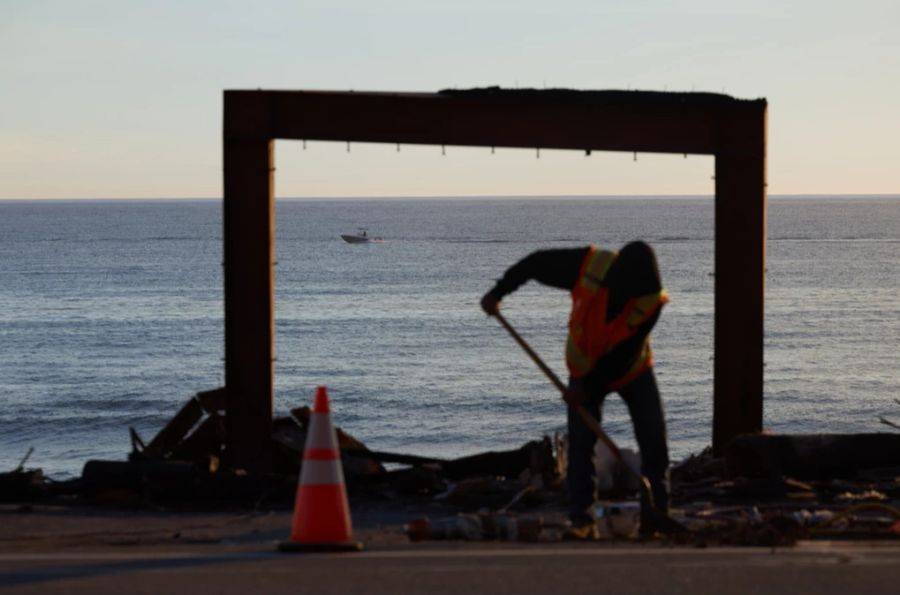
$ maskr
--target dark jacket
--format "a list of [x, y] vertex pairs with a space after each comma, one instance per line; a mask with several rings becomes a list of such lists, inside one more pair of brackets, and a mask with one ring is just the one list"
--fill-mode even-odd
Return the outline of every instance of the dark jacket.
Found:
[[[577, 282], [582, 263], [590, 247], [581, 248], [541, 250], [533, 253], [509, 268], [490, 292], [498, 301], [513, 292], [529, 280], [533, 279], [545, 285], [571, 291]], [[656, 314], [639, 327], [638, 332], [629, 339], [618, 344], [606, 355], [597, 362], [593, 370], [583, 378], [584, 385], [591, 391], [604, 390], [612, 382], [622, 377], [629, 369], [640, 353], [644, 340], [648, 336], [659, 317], [659, 309]], [[604, 282], [610, 293], [610, 299], [607, 320], [614, 318], [622, 309], [630, 296], [624, 289]]]

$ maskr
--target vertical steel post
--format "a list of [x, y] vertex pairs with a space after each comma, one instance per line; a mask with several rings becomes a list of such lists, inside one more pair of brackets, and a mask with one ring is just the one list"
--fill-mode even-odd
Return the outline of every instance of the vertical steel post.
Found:
[[[273, 397], [274, 323], [274, 242], [273, 141], [267, 137], [268, 105], [253, 98], [248, 102], [242, 97], [229, 97], [226, 92], [224, 154], [224, 246], [226, 435], [225, 456], [227, 465], [261, 474], [270, 469]], [[249, 126], [253, 134], [246, 134]]]
[[730, 440], [739, 434], [761, 432], [763, 419], [763, 393], [764, 291], [766, 231], [766, 109], [764, 104], [760, 107], [723, 114], [719, 126], [719, 147], [715, 160], [715, 306], [713, 451], [720, 455]]

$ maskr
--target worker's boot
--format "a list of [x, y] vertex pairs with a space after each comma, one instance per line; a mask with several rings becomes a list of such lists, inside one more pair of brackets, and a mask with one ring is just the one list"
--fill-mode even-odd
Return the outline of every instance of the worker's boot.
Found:
[[683, 525], [669, 516], [667, 512], [654, 511], [648, 514], [642, 514], [638, 532], [638, 539], [642, 541], [646, 541], [663, 537], [682, 536], [688, 534], [689, 530]]
[[650, 520], [642, 519], [639, 525], [637, 536], [638, 541], [650, 541], [662, 537], [655, 522]]
[[600, 539], [599, 529], [594, 521], [590, 521], [582, 524], [570, 524], [563, 533], [563, 540], [570, 541], [596, 541]]

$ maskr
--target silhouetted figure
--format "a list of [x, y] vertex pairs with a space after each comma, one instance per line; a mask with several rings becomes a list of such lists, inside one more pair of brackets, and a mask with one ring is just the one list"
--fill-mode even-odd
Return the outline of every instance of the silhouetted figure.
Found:
[[[481, 301], [482, 308], [490, 315], [496, 314], [502, 299], [531, 279], [550, 286], [570, 291], [573, 300], [566, 351], [566, 360], [570, 375], [564, 398], [570, 405], [580, 404], [599, 421], [603, 399], [611, 392], [618, 392], [628, 407], [642, 459], [641, 472], [650, 482], [656, 507], [661, 513], [668, 510], [667, 472], [669, 464], [664, 415], [654, 373], [650, 334], [668, 297], [662, 287], [655, 254], [645, 242], [631, 242], [617, 252], [591, 247], [546, 250], [533, 253], [511, 267]], [[593, 460], [596, 437], [570, 407], [567, 421], [569, 441], [567, 483], [571, 505], [569, 517], [572, 523], [568, 536], [577, 539], [595, 539], [598, 534], [592, 510], [596, 489], [595, 467]], [[641, 533], [650, 534], [654, 530], [649, 500], [642, 491]]]

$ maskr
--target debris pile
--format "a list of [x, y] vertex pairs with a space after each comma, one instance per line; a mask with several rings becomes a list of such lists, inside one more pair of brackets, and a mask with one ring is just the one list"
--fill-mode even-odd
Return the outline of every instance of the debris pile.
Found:
[[31, 447], [18, 465], [11, 472], [0, 473], [0, 502], [28, 502], [40, 497], [47, 489], [49, 482], [40, 469], [25, 469], [25, 464], [35, 450]]
[[[690, 530], [687, 534], [666, 537], [673, 542], [697, 545], [789, 545], [802, 538], [900, 538], [900, 434], [745, 435], [735, 439], [721, 458], [707, 450], [688, 458], [671, 469], [672, 517]], [[87, 461], [79, 479], [56, 483], [44, 477], [40, 469], [24, 469], [31, 450], [15, 470], [0, 474], [0, 501], [26, 503], [51, 500], [127, 507], [208, 508], [212, 506], [289, 507], [293, 501], [310, 419], [310, 408], [300, 407], [273, 421], [271, 474], [261, 478], [220, 464], [224, 443], [224, 392], [219, 389], [196, 394], [149, 443], [131, 429], [132, 451], [127, 461]], [[436, 515], [409, 519], [406, 530], [410, 540], [493, 540], [552, 541], [560, 538], [566, 506], [565, 483], [565, 436], [531, 441], [514, 450], [486, 452], [450, 460], [371, 450], [351, 435], [336, 427], [343, 471], [351, 503], [426, 504]], [[638, 490], [607, 453], [598, 452], [598, 489], [604, 500], [595, 510], [601, 536], [605, 539], [633, 538], [637, 534]]]
[[836, 538], [900, 539], [900, 436], [893, 434], [818, 435], [777, 435], [755, 434], [736, 437], [722, 458], [713, 457], [709, 450], [689, 458], [673, 468], [671, 476], [673, 500], [683, 515], [685, 524], [691, 529], [690, 540], [696, 544], [788, 545], [799, 539]]
[[410, 521], [405, 527], [409, 539], [414, 542], [430, 540], [503, 541], [517, 541], [530, 542], [559, 540], [555, 534], [547, 531], [559, 530], [562, 526], [546, 523], [540, 518], [531, 518], [519, 517], [510, 513], [483, 513], [460, 513], [456, 515], [432, 520], [428, 518], [418, 518]]
[[[80, 478], [64, 482], [48, 482], [38, 470], [25, 471], [21, 465], [13, 472], [0, 475], [3, 500], [10, 502], [27, 502], [63, 498], [79, 503], [131, 507], [202, 508], [213, 506], [290, 507], [299, 475], [310, 417], [310, 408], [301, 407], [273, 420], [271, 473], [261, 478], [221, 464], [225, 434], [225, 396], [222, 388], [195, 394], [154, 438], [146, 442], [134, 429], [130, 429], [132, 450], [126, 461], [87, 460]], [[487, 452], [454, 459], [440, 459], [404, 454], [372, 451], [344, 430], [335, 427], [341, 454], [342, 467], [351, 500], [408, 501], [413, 500], [435, 502], [449, 509], [471, 511], [508, 505], [525, 506], [560, 499], [560, 476], [552, 442], [548, 437], [509, 451]]]

